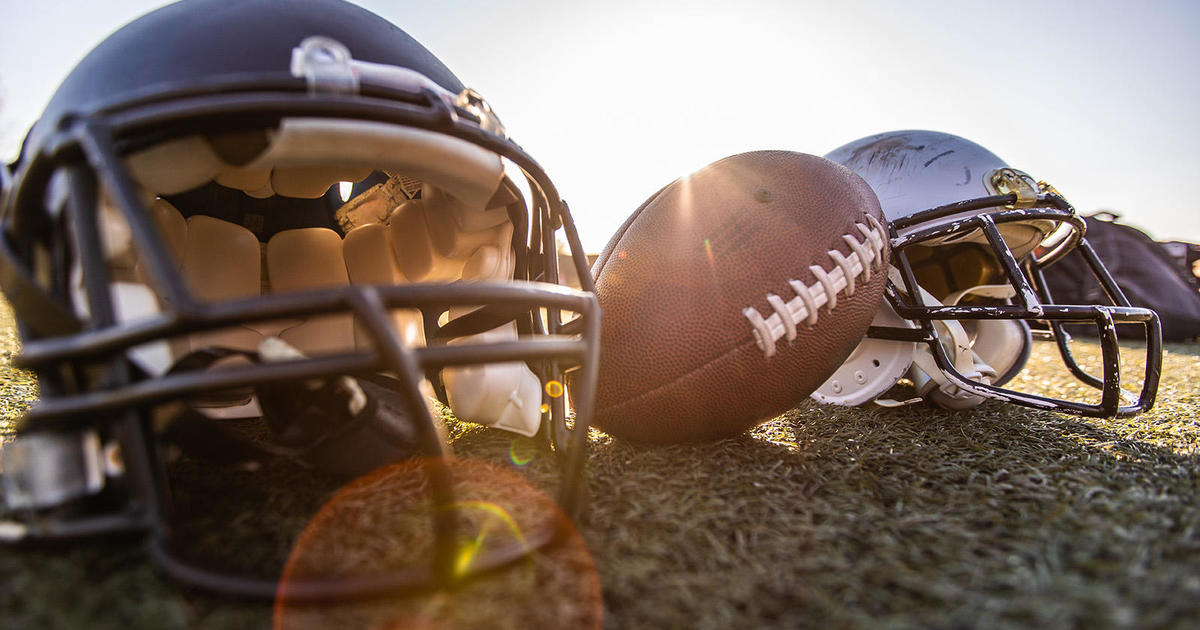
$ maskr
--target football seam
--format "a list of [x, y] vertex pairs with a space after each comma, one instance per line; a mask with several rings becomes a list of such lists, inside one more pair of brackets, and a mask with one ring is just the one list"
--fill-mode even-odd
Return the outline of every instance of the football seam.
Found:
[[689, 371], [681, 374], [673, 379], [656, 387], [621, 401], [615, 404], [597, 408], [595, 412], [617, 409], [636, 402], [670, 387], [715, 363], [724, 359], [751, 346], [752, 342], [743, 342], [720, 354]]
[[829, 272], [817, 265], [810, 265], [809, 269], [817, 280], [811, 286], [794, 279], [786, 281], [796, 294], [788, 303], [774, 293], [766, 294], [766, 301], [774, 312], [765, 319], [754, 306], [743, 309], [742, 313], [750, 323], [756, 344], [768, 359], [775, 355], [777, 341], [784, 337], [791, 343], [797, 336], [797, 324], [803, 321], [809, 328], [817, 324], [819, 308], [826, 306], [829, 313], [836, 307], [838, 294], [844, 290], [847, 298], [855, 293], [855, 277], [861, 275], [863, 282], [869, 282], [872, 267], [878, 272], [883, 260], [883, 251], [888, 241], [886, 231], [880, 221], [870, 214], [863, 214], [869, 226], [858, 221], [854, 224], [865, 239], [860, 242], [851, 234], [843, 234], [842, 238], [852, 251], [848, 257], [833, 248], [826, 253], [833, 261], [833, 270]]

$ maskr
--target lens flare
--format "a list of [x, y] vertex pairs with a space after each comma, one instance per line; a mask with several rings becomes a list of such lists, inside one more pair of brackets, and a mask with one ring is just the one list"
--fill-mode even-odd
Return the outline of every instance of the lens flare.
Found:
[[551, 380], [546, 383], [545, 388], [546, 393], [552, 398], [558, 398], [562, 396], [564, 392], [563, 384], [555, 380]]
[[472, 539], [462, 542], [455, 561], [455, 568], [456, 577], [462, 577], [468, 573], [472, 563], [486, 544], [491, 533], [500, 524], [522, 548], [528, 550], [528, 544], [523, 533], [515, 520], [504, 508], [493, 502], [477, 500], [465, 500], [446, 505], [444, 509], [459, 512], [475, 511], [484, 513], [488, 518], [481, 524], [477, 533]]
[[[602, 628], [603, 608], [598, 576], [585, 543], [553, 500], [510, 466], [464, 458], [451, 459], [415, 458], [380, 468], [347, 484], [319, 509], [299, 536], [283, 570], [275, 603], [273, 628], [297, 630], [337, 627], [559, 627], [563, 610], [573, 615], [568, 627]], [[452, 554], [445, 569], [456, 578], [447, 583], [429, 583], [429, 588], [407, 588], [362, 601], [350, 600], [316, 606], [293, 600], [306, 590], [309, 579], [374, 579], [394, 574], [399, 579], [428, 573], [440, 534], [451, 535]], [[448, 468], [455, 495], [440, 501], [431, 494], [430, 475], [435, 466]], [[455, 527], [448, 531], [436, 530], [435, 514], [454, 514]], [[513, 560], [492, 570], [484, 580], [469, 579], [503, 556]], [[513, 452], [523, 453], [518, 443]]]
[[709, 238], [704, 239], [704, 244], [708, 260], [710, 267], [715, 268], [715, 262], [711, 242]]
[[510, 460], [516, 467], [524, 467], [533, 461], [536, 454], [536, 446], [533, 441], [527, 438], [517, 437], [510, 442], [509, 453]]

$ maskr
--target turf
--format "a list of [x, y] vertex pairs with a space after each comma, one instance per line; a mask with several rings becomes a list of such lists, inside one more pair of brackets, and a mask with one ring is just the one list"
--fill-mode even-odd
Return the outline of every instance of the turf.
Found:
[[[1168, 345], [1157, 407], [1133, 419], [1091, 420], [991, 403], [961, 413], [918, 406], [896, 409], [801, 406], [740, 437], [710, 444], [663, 447], [640, 446], [595, 433], [589, 462], [590, 510], [568, 545], [458, 590], [323, 609], [273, 607], [183, 591], [155, 573], [138, 541], [106, 541], [38, 549], [0, 549], [0, 627], [202, 628], [293, 627], [584, 627], [600, 623], [609, 628], [852, 627], [939, 628], [1187, 628], [1200, 624], [1200, 381], [1200, 345]], [[170, 469], [191, 552], [245, 571], [278, 571], [290, 557], [292, 575], [406, 561], [408, 551], [421, 545], [420, 521], [406, 520], [422, 482], [401, 467], [344, 486], [281, 461], [254, 470], [215, 467], [184, 459]], [[556, 468], [548, 456], [502, 433], [451, 422], [450, 429], [476, 522], [488, 533], [477, 540], [480, 547], [534, 530], [549, 512], [544, 494], [556, 486]], [[32, 381], [9, 364], [16, 345], [9, 320], [0, 322], [0, 432], [7, 440], [12, 421], [37, 395]], [[1049, 391], [1081, 393], [1058, 363], [1051, 344], [1038, 343], [1021, 385]], [[1096, 344], [1077, 342], [1080, 356], [1095, 365]], [[1127, 366], [1139, 364], [1132, 345], [1121, 352]], [[482, 513], [503, 511], [512, 522]]]

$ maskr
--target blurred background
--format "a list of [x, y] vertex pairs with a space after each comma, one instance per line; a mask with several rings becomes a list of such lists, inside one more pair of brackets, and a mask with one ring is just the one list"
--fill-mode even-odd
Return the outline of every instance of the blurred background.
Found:
[[[542, 163], [570, 203], [588, 251], [599, 251], [624, 218], [654, 191], [675, 178], [726, 155], [754, 149], [788, 149], [821, 155], [858, 137], [895, 129], [926, 128], [958, 134], [988, 147], [1013, 166], [1054, 184], [1083, 214], [1108, 208], [1160, 240], [1200, 241], [1200, 218], [1190, 184], [1200, 172], [1200, 78], [1200, 3], [1185, 0], [1139, 3], [1011, 0], [1003, 3], [902, 0], [680, 2], [511, 0], [504, 2], [450, 0], [434, 3], [361, 0], [361, 4], [406, 29], [491, 102], [516, 140]], [[157, 0], [75, 0], [48, 2], [0, 0], [0, 156], [12, 161], [25, 134], [63, 77], [92, 47], [119, 26], [164, 3]]]

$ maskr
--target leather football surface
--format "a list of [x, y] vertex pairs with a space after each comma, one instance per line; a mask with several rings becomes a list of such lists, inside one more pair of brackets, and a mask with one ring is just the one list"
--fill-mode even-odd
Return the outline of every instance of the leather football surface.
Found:
[[830, 376], [862, 339], [883, 296], [889, 250], [878, 199], [866, 183], [850, 170], [820, 157], [785, 151], [756, 151], [724, 158], [664, 187], [638, 208], [616, 232], [592, 268], [603, 313], [600, 371], [594, 424], [606, 432], [630, 440], [661, 443], [709, 440], [735, 435], [798, 404]]

